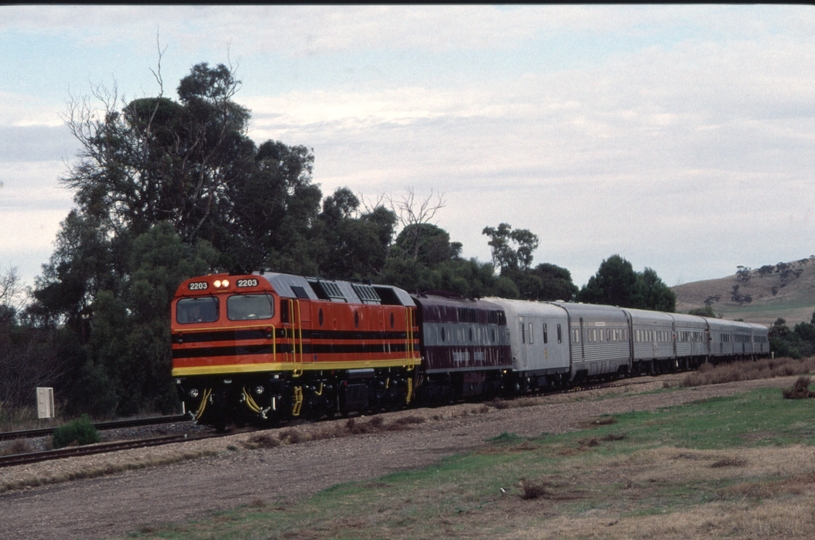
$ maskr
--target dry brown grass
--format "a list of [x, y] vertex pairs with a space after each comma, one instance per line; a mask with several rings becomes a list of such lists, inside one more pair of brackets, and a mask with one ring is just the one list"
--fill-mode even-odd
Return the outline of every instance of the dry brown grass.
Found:
[[709, 363], [702, 364], [697, 370], [685, 376], [682, 382], [682, 386], [691, 387], [722, 383], [799, 375], [804, 375], [815, 370], [815, 358], [799, 360], [788, 358], [779, 358], [777, 359], [765, 359], [749, 362], [734, 362], [715, 366]]
[[132, 461], [124, 461], [117, 463], [108, 462], [97, 466], [87, 466], [79, 469], [75, 468], [45, 472], [14, 480], [0, 479], [0, 493], [25, 488], [60, 483], [75, 480], [93, 478], [121, 472], [159, 466], [216, 455], [217, 451], [180, 451], [164, 457], [150, 457], [146, 459], [139, 459]]
[[[718, 450], [693, 450], [668, 447], [640, 451], [624, 457], [606, 457], [592, 461], [591, 472], [582, 473], [583, 455], [569, 457], [559, 473], [535, 478], [523, 478], [519, 483], [515, 500], [524, 500], [523, 507], [512, 503], [511, 497], [498, 499], [495, 506], [478, 518], [485, 523], [512, 515], [510, 528], [494, 538], [517, 539], [600, 538], [609, 539], [656, 539], [660, 540], [724, 538], [769, 539], [815, 537], [815, 520], [811, 509], [815, 503], [815, 454], [810, 447], [797, 445], [788, 447]], [[696, 495], [700, 489], [709, 491], [707, 500], [698, 499]], [[666, 495], [684, 491], [689, 495], [665, 499]], [[727, 487], [710, 490], [715, 484]]]
[[0, 455], [11, 455], [27, 453], [35, 451], [29, 440], [25, 439], [14, 439], [0, 449]]
[[365, 421], [355, 418], [350, 418], [344, 422], [332, 422], [313, 429], [303, 430], [293, 427], [273, 432], [262, 432], [252, 436], [241, 444], [247, 449], [272, 448], [284, 445], [298, 444], [303, 442], [321, 440], [388, 431], [399, 431], [409, 429], [411, 425], [423, 423], [425, 419], [419, 415], [401, 416], [387, 424], [383, 416], [374, 416]]
[[501, 410], [536, 406], [544, 403], [540, 397], [529, 397], [506, 400], [496, 397], [492, 401], [486, 402], [486, 406]]

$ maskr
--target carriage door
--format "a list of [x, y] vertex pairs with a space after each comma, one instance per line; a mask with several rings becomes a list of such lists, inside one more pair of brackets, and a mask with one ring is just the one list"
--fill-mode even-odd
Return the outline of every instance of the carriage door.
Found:
[[581, 360], [583, 362], [585, 362], [585, 352], [584, 345], [585, 339], [583, 339], [585, 336], [583, 331], [584, 327], [584, 321], [582, 317], [579, 320], [580, 325], [579, 330], [579, 340]]

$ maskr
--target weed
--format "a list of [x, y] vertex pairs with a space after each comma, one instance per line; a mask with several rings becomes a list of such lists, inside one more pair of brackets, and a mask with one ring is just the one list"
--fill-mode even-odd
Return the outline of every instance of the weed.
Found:
[[274, 437], [273, 435], [266, 433], [253, 436], [243, 445], [250, 449], [263, 448], [274, 448], [280, 446], [281, 442], [279, 438]]
[[709, 466], [712, 468], [735, 467], [743, 467], [747, 465], [747, 461], [745, 459], [737, 457], [726, 457], [716, 461]]
[[520, 480], [519, 484], [522, 491], [521, 498], [525, 500], [533, 500], [548, 496], [549, 492], [544, 484], [533, 482], [525, 478]]
[[500, 443], [513, 443], [518, 442], [523, 439], [514, 433], [503, 432], [495, 437], [486, 440], [489, 442]]
[[783, 390], [782, 392], [784, 399], [798, 399], [811, 398], [815, 397], [815, 392], [810, 391], [809, 388], [811, 381], [810, 377], [806, 376], [800, 376], [794, 383], [792, 388]]
[[15, 439], [2, 449], [1, 455], [10, 455], [28, 453], [35, 451], [31, 444], [27, 439]]
[[80, 418], [73, 421], [68, 424], [55, 429], [52, 438], [54, 448], [59, 448], [75, 444], [82, 445], [100, 442], [101, 438], [92, 422], [87, 415], [82, 415]]
[[491, 401], [487, 403], [487, 405], [496, 409], [506, 409], [510, 407], [509, 402], [505, 401], [500, 398], [496, 397]]
[[297, 444], [303, 442], [304, 438], [302, 433], [298, 430], [293, 428], [289, 428], [281, 432], [279, 435], [281, 442], [286, 442], [289, 444]]
[[404, 429], [411, 425], [425, 423], [425, 418], [418, 416], [405, 416], [394, 421], [386, 427], [393, 431]]

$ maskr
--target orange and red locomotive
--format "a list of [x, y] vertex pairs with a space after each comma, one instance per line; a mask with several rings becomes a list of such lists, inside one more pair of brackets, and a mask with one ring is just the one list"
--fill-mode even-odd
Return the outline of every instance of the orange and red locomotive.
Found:
[[229, 423], [262, 420], [276, 421], [296, 417], [316, 418], [357, 411], [392, 409], [407, 405], [413, 397], [415, 372], [420, 363], [416, 305], [406, 291], [390, 286], [312, 278], [274, 273], [239, 275], [218, 274], [190, 279], [181, 284], [172, 303], [172, 339], [173, 373], [181, 400], [199, 422], [223, 428]]

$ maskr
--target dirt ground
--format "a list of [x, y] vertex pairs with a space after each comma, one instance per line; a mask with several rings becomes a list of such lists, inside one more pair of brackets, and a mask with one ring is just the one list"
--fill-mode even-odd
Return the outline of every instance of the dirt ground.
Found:
[[[665, 381], [679, 381], [679, 375], [656, 379], [646, 378], [632, 379], [629, 386], [537, 398], [534, 406], [499, 409], [471, 403], [449, 407], [385, 414], [386, 422], [407, 415], [425, 417], [425, 421], [403, 431], [391, 431], [314, 441], [272, 448], [248, 450], [241, 444], [251, 436], [244, 433], [216, 440], [213, 456], [79, 480], [9, 491], [0, 495], [0, 538], [29, 539], [77, 538], [92, 539], [114, 537], [162, 524], [205, 518], [212, 513], [258, 502], [292, 501], [342, 482], [372, 479], [396, 471], [428, 466], [446, 456], [477, 448], [487, 439], [506, 432], [528, 437], [577, 429], [580, 423], [600, 415], [646, 410], [681, 404], [710, 397], [729, 395], [759, 387], [790, 388], [796, 377], [741, 382], [677, 390], [668, 393], [642, 394], [646, 390], [661, 388]], [[111, 454], [92, 458], [77, 458], [70, 463], [48, 463], [0, 469], [0, 476], [51, 475], [49, 467], [106, 467], [104, 460], [116, 461], [124, 456]], [[325, 429], [325, 422], [296, 429]], [[168, 452], [164, 447], [139, 452]]]

